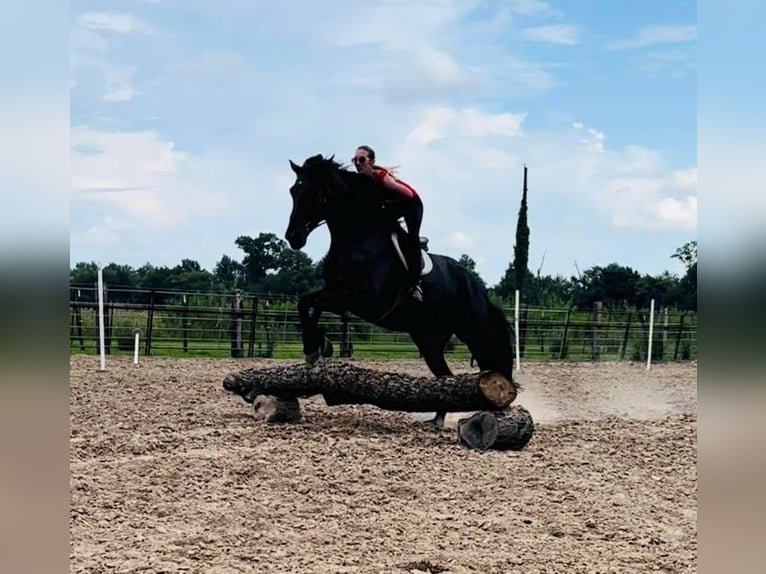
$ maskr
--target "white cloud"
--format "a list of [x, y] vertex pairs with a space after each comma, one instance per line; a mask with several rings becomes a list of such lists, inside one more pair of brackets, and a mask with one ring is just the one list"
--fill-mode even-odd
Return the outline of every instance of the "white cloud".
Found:
[[86, 128], [75, 128], [72, 132], [71, 181], [73, 200], [107, 204], [113, 213], [112, 221], [122, 224], [124, 218], [146, 227], [164, 229], [182, 224], [191, 219], [220, 212], [227, 207], [225, 196], [217, 186], [207, 186], [205, 181], [195, 182], [193, 164], [205, 158], [193, 158], [176, 150], [173, 143], [162, 139], [155, 132], [101, 132]]
[[474, 108], [466, 108], [458, 110], [443, 106], [429, 109], [420, 123], [412, 129], [406, 137], [407, 141], [420, 145], [425, 145], [440, 139], [457, 137], [478, 138], [495, 135], [507, 137], [512, 137], [518, 135], [525, 115], [509, 113], [485, 114]]
[[470, 248], [473, 244], [473, 240], [471, 236], [464, 232], [460, 231], [456, 231], [449, 235], [446, 243], [456, 250], [465, 250]]
[[640, 29], [631, 37], [627, 39], [608, 43], [607, 47], [613, 49], [627, 49], [640, 48], [660, 44], [671, 44], [691, 42], [697, 40], [697, 30], [696, 26], [690, 25], [657, 25], [655, 26], [648, 26]]
[[118, 244], [121, 238], [122, 232], [135, 229], [135, 225], [130, 221], [123, 218], [116, 222], [111, 215], [108, 214], [103, 217], [101, 221], [87, 228], [83, 231], [74, 233], [74, 240], [84, 243], [97, 245], [101, 246], [109, 244]]
[[104, 101], [113, 102], [123, 102], [130, 101], [137, 93], [132, 81], [136, 73], [136, 66], [117, 67], [109, 66], [105, 66], [103, 70], [105, 82], [105, 93], [103, 97]]
[[403, 65], [385, 71], [372, 85], [377, 84], [385, 95], [392, 101], [416, 101], [435, 96], [453, 96], [465, 88], [469, 88], [479, 80], [478, 76], [460, 65], [451, 54], [428, 45], [412, 46], [397, 55]]
[[649, 51], [641, 56], [636, 63], [635, 66], [639, 72], [655, 77], [669, 76], [675, 78], [682, 78], [694, 71], [695, 67], [694, 51], [690, 48], [677, 48], [679, 49]]
[[670, 227], [669, 228], [693, 231], [696, 229], [697, 221], [697, 196], [689, 196], [678, 199], [670, 197], [661, 198], [658, 202], [654, 212], [655, 220], [658, 226], [662, 228]]
[[[491, 3], [487, 7], [479, 0], [416, 0], [405, 2], [389, 0], [370, 4], [352, 4], [342, 10], [334, 23], [330, 23], [321, 34], [322, 41], [335, 49], [344, 48], [357, 57], [349, 56], [343, 67], [342, 82], [345, 86], [377, 90], [395, 104], [407, 104], [491, 92], [510, 94], [548, 91], [557, 85], [548, 65], [529, 61], [514, 53], [499, 41], [510, 33], [509, 26], [520, 15], [549, 17], [555, 13], [547, 3], [532, 1]], [[466, 23], [463, 17], [477, 10], [482, 15]], [[311, 35], [313, 30], [300, 28], [303, 34]]]
[[90, 12], [81, 14], [77, 21], [81, 27], [93, 30], [120, 33], [145, 32], [150, 32], [151, 28], [145, 23], [132, 14], [116, 13], [97, 13]]
[[604, 151], [604, 145], [605, 135], [603, 132], [590, 128], [585, 128], [583, 122], [574, 122], [573, 126], [576, 130], [580, 130], [585, 132], [579, 141], [587, 149], [591, 151], [602, 152]]
[[[424, 234], [445, 238], [443, 247], [453, 252], [471, 249], [470, 255], [484, 264], [492, 279], [501, 273], [507, 263], [520, 199], [522, 164], [526, 163], [530, 170], [530, 201], [534, 243], [540, 251], [572, 251], [572, 243], [550, 244], [556, 237], [541, 231], [541, 223], [546, 220], [554, 228], [553, 219], [568, 218], [580, 228], [577, 217], [587, 217], [582, 233], [607, 233], [610, 226], [617, 232], [628, 229], [650, 232], [689, 232], [696, 228], [696, 168], [672, 170], [658, 151], [642, 146], [627, 146], [621, 149], [609, 149], [605, 132], [575, 121], [571, 128], [548, 132], [520, 130], [525, 116], [521, 113], [490, 114], [475, 108], [461, 109], [439, 107], [426, 110], [402, 142], [391, 152], [392, 162], [401, 165], [401, 176], [414, 185], [425, 199]], [[434, 251], [441, 249], [438, 241], [432, 241]]]
[[382, 48], [398, 51], [404, 46], [426, 43], [436, 38], [446, 25], [454, 21], [466, 10], [471, 8], [477, 2], [454, 0], [409, 0], [405, 2], [385, 0], [380, 2], [353, 4], [341, 12], [335, 22], [328, 20], [323, 37], [327, 44], [340, 47], [360, 47], [376, 45]]
[[101, 74], [104, 84], [102, 100], [106, 102], [127, 102], [132, 100], [138, 93], [134, 86], [134, 80], [137, 70], [135, 65], [120, 65], [109, 61], [109, 41], [108, 33], [128, 34], [137, 32], [151, 33], [152, 29], [141, 20], [130, 14], [98, 13], [84, 13], [77, 18], [77, 23], [71, 34], [71, 56], [70, 60], [71, 70], [70, 87], [77, 87], [77, 77], [83, 70], [95, 70]]
[[697, 189], [698, 175], [698, 171], [696, 167], [680, 170], [673, 172], [671, 179], [671, 185], [678, 190], [689, 191], [693, 191]]
[[577, 140], [583, 147], [561, 163], [568, 164], [575, 160], [578, 164], [575, 179], [570, 182], [570, 186], [580, 190], [585, 201], [592, 202], [593, 209], [609, 215], [613, 226], [619, 229], [641, 229], [651, 231], [688, 231], [696, 229], [697, 205], [696, 192], [697, 183], [696, 167], [677, 170], [670, 169], [659, 152], [643, 146], [631, 145], [619, 150], [608, 149], [605, 145], [605, 135], [601, 131], [586, 127], [580, 122], [576, 122], [575, 132], [587, 132], [595, 137]]
[[206, 51], [198, 57], [172, 60], [169, 65], [172, 70], [187, 73], [197, 74], [216, 73], [241, 73], [247, 71], [249, 67], [244, 57], [240, 54], [235, 52], [221, 51]]
[[549, 3], [539, 0], [506, 0], [505, 5], [514, 13], [522, 16], [539, 17], [545, 18], [554, 17], [561, 17], [561, 12], [553, 8]]
[[521, 38], [526, 41], [566, 45], [577, 45], [580, 41], [581, 31], [577, 26], [571, 25], [557, 24], [559, 25], [550, 25], [526, 28], [521, 31]]

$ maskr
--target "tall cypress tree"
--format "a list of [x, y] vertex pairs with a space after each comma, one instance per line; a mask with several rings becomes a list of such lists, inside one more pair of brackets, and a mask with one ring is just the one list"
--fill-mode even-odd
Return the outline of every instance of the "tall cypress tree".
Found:
[[514, 264], [515, 288], [522, 292], [524, 279], [527, 275], [528, 263], [529, 237], [529, 228], [527, 222], [527, 168], [525, 164], [524, 168], [523, 185], [523, 193], [518, 217], [516, 233], [516, 243], [514, 247]]

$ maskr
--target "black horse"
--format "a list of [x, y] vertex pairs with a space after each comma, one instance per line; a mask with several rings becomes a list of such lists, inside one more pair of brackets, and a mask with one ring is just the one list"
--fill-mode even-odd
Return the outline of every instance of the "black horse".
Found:
[[[304, 295], [298, 302], [304, 353], [308, 362], [313, 364], [320, 356], [332, 356], [333, 347], [318, 324], [321, 313], [326, 311], [341, 315], [347, 311], [364, 320], [388, 330], [408, 333], [434, 376], [452, 375], [444, 356], [445, 347], [453, 334], [466, 344], [481, 370], [496, 370], [515, 385], [512, 377], [513, 363], [512, 330], [503, 312], [489, 300], [483, 287], [469, 271], [452, 258], [423, 251], [421, 275], [423, 294], [423, 302], [411, 298], [407, 290], [408, 278], [403, 250], [408, 235], [398, 222], [397, 204], [385, 198], [383, 188], [370, 177], [347, 170], [333, 159], [315, 155], [299, 166], [289, 160], [297, 179], [290, 189], [293, 205], [285, 237], [292, 249], [302, 249], [312, 231], [325, 221], [331, 236], [331, 243], [323, 265], [324, 288]], [[446, 413], [439, 412], [433, 422], [441, 428]]]

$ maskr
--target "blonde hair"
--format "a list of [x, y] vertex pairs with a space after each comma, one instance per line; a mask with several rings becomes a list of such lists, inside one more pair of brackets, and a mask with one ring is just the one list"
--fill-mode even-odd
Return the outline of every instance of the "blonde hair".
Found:
[[398, 174], [398, 168], [401, 166], [375, 166], [386, 170], [390, 175], [395, 176]]

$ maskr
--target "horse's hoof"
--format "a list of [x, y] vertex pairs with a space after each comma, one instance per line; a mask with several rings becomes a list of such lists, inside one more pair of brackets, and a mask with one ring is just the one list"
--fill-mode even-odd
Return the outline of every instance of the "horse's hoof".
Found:
[[446, 413], [437, 413], [435, 417], [425, 422], [425, 424], [433, 427], [437, 429], [443, 429], [445, 421]]
[[305, 354], [305, 363], [310, 366], [312, 366], [316, 363], [319, 358], [320, 354], [320, 350], [316, 350], [316, 351], [309, 354]]
[[333, 346], [331, 342], [325, 337], [323, 343], [321, 351], [321, 355], [326, 358], [333, 356]]

